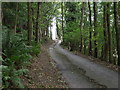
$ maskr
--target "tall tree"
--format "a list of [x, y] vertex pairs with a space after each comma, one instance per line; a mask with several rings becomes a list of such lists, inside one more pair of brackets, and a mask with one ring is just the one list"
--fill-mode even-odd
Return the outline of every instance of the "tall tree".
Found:
[[117, 44], [116, 43], [117, 47], [118, 60], [118, 64], [120, 67], [120, 26], [118, 24], [118, 19], [119, 21], [118, 17], [119, 19], [118, 14], [118, 6], [117, 8], [118, 4], [117, 2], [114, 2], [114, 20], [115, 24], [116, 36], [116, 42]]
[[83, 37], [82, 33], [83, 25], [83, 18], [84, 14], [85, 2], [82, 2], [81, 14], [80, 23], [80, 37], [81, 35], [80, 40], [81, 40], [80, 45], [80, 51], [82, 51], [83, 47]]
[[103, 13], [104, 11], [103, 16], [103, 21], [104, 35], [104, 46], [103, 55], [103, 59], [107, 61], [108, 59], [108, 38], [107, 25], [107, 7], [105, 3], [104, 8]]
[[31, 12], [32, 16], [31, 14], [32, 21], [31, 25], [32, 29], [33, 32], [35, 25], [34, 27], [35, 23], [34, 14], [35, 14], [34, 9], [34, 2], [31, 2]]
[[27, 2], [28, 12], [28, 40], [29, 44], [31, 44], [32, 36], [32, 31], [31, 18], [31, 3], [29, 2]]
[[109, 62], [112, 63], [112, 44], [111, 39], [112, 41], [111, 37], [110, 24], [110, 3], [107, 3], [107, 25], [108, 37], [108, 42], [109, 46], [108, 44], [109, 52]]
[[38, 2], [37, 5], [37, 12], [36, 25], [36, 36], [35, 40], [38, 44], [39, 40], [39, 18], [40, 14], [39, 16], [40, 12], [40, 2]]
[[17, 16], [18, 12], [18, 2], [16, 2], [16, 9], [15, 13], [16, 11], [15, 16], [15, 22], [14, 31], [14, 35], [16, 32], [17, 22], [18, 14]]
[[64, 18], [63, 8], [64, 10], [63, 6], [63, 2], [62, 1], [61, 5], [62, 17], [62, 32], [63, 42], [64, 40], [64, 27], [63, 24], [64, 26], [63, 16]]
[[89, 14], [90, 27], [89, 30], [89, 54], [91, 57], [92, 53], [92, 22], [91, 11], [90, 2], [88, 2]]
[[98, 54], [97, 49], [97, 43], [96, 39], [97, 33], [97, 3], [95, 2], [93, 2], [93, 6], [94, 16], [94, 39], [95, 37], [94, 44], [94, 57], [98, 58], [97, 57]]

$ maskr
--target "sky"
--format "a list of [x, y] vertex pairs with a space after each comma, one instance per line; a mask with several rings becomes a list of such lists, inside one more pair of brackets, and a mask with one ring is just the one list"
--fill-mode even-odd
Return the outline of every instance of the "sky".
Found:
[[56, 18], [54, 17], [52, 21], [53, 21], [52, 24], [51, 30], [52, 34], [52, 39], [55, 40], [56, 40], [57, 36], [56, 27]]

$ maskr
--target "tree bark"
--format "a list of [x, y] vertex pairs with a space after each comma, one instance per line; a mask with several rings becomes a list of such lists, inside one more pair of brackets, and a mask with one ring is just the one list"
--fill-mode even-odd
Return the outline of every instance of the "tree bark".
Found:
[[81, 37], [83, 37], [82, 33], [83, 25], [83, 20], [84, 10], [85, 2], [82, 2], [81, 14], [80, 23], [80, 37], [81, 35], [80, 39], [81, 43], [80, 41], [80, 52], [82, 52], [83, 46], [83, 38]]
[[27, 2], [28, 12], [28, 41], [30, 45], [31, 43], [32, 37], [32, 33], [31, 20], [31, 3], [29, 2]]
[[40, 12], [40, 2], [38, 2], [37, 7], [37, 12], [36, 25], [36, 36], [35, 40], [38, 44], [39, 40], [39, 18], [40, 14], [39, 16]]
[[[33, 31], [35, 26], [34, 25], [35, 21], [34, 16], [34, 10], [33, 6], [35, 6], [33, 4], [35, 3], [31, 2], [32, 6], [31, 4], [31, 15], [32, 13], [31, 17], [32, 21], [31, 26], [32, 31]], [[32, 34], [33, 36], [33, 33]]]
[[105, 4], [104, 7], [104, 11], [103, 20], [104, 34], [104, 44], [103, 55], [103, 59], [107, 61], [108, 61], [108, 38], [107, 25], [107, 8]]
[[49, 35], [49, 29], [48, 31], [49, 25], [49, 20], [46, 26], [46, 35], [47, 39]]
[[17, 16], [18, 8], [18, 2], [16, 2], [16, 9], [15, 13], [16, 11], [15, 15], [16, 13], [15, 18], [15, 23], [14, 30], [14, 34], [16, 34], [17, 21], [18, 15]]
[[[117, 2], [114, 2], [114, 20], [115, 24], [116, 36], [116, 42], [117, 48], [118, 60], [118, 64], [120, 67], [120, 25], [118, 25], [118, 20], [120, 20], [118, 16], [119, 11], [118, 13], [119, 9], [117, 9], [117, 5], [118, 5]], [[119, 8], [120, 8], [120, 6], [118, 6]]]
[[89, 19], [90, 23], [89, 34], [89, 55], [92, 56], [92, 24], [91, 11], [90, 2], [88, 2], [89, 12]]
[[107, 25], [108, 37], [108, 45], [109, 51], [108, 49], [109, 53], [109, 61], [111, 64], [113, 60], [112, 57], [113, 57], [112, 54], [112, 41], [111, 43], [112, 38], [110, 28], [110, 3], [108, 3], [107, 6]]
[[63, 2], [62, 1], [61, 5], [62, 17], [62, 31], [63, 43], [64, 41], [64, 23], [63, 19], [64, 15], [63, 8], [64, 10], [63, 6]]
[[96, 59], [98, 55], [97, 50], [97, 43], [96, 38], [97, 34], [96, 30], [97, 24], [97, 7], [96, 2], [93, 2], [93, 6], [94, 14], [94, 39], [95, 37], [94, 44], [94, 49], [95, 47], [94, 52], [94, 57], [96, 57]]

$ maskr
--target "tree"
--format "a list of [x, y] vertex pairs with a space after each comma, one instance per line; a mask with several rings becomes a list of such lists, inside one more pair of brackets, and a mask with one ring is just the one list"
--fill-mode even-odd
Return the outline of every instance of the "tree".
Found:
[[92, 53], [92, 22], [91, 11], [90, 2], [88, 2], [89, 14], [89, 19], [90, 23], [89, 30], [89, 54], [91, 57]]
[[38, 2], [37, 5], [37, 12], [36, 25], [36, 35], [35, 40], [38, 44], [39, 40], [39, 18], [40, 14], [39, 16], [40, 12], [40, 2]]
[[63, 8], [64, 10], [63, 6], [63, 2], [62, 1], [61, 5], [62, 17], [62, 32], [63, 36], [62, 34], [63, 38], [63, 42], [64, 40], [64, 27], [63, 24], [64, 26], [64, 22], [63, 19], [64, 15]]
[[104, 11], [103, 15], [103, 19], [104, 23], [103, 21], [104, 33], [104, 46], [103, 55], [103, 59], [107, 61], [108, 59], [108, 38], [107, 25], [107, 7], [105, 3], [104, 8], [103, 12]]
[[[77, 12], [76, 7], [76, 3], [68, 2], [66, 3], [65, 4], [66, 9], [65, 14], [66, 28], [65, 30], [64, 28], [64, 42], [66, 40], [65, 45], [66, 43], [69, 47], [70, 51], [74, 50], [75, 46], [75, 44], [72, 40], [74, 39], [72, 38], [74, 34], [73, 33], [75, 29], [72, 28], [76, 28], [75, 24], [76, 25], [78, 24], [76, 23], [77, 17], [75, 17], [75, 13]], [[69, 40], [66, 39], [68, 39], [69, 37]], [[80, 27], [79, 26], [79, 28], [80, 28]]]
[[34, 33], [35, 22], [34, 13], [35, 15], [34, 8], [34, 2], [31, 2], [31, 20], [32, 18], [31, 24], [31, 28], [33, 32], [34, 35]]
[[98, 54], [97, 49], [97, 43], [96, 39], [97, 33], [97, 3], [95, 2], [93, 2], [93, 6], [94, 16], [94, 39], [95, 37], [94, 44], [94, 57], [98, 58], [97, 57]]
[[28, 12], [28, 40], [29, 44], [31, 44], [32, 36], [32, 31], [31, 18], [31, 3], [29, 2], [27, 2]]
[[81, 40], [80, 47], [80, 51], [82, 51], [83, 47], [83, 39], [81, 38], [83, 38], [82, 34], [83, 24], [83, 18], [85, 5], [85, 2], [82, 2], [81, 14], [80, 23], [80, 37], [81, 35], [80, 40]]
[[108, 49], [109, 53], [109, 61], [111, 64], [113, 59], [112, 58], [112, 44], [111, 39], [112, 41], [111, 37], [110, 24], [110, 3], [107, 3], [107, 26], [108, 38], [108, 47], [109, 51]]
[[114, 2], [114, 20], [116, 33], [116, 42], [117, 48], [118, 60], [118, 64], [120, 67], [120, 28], [118, 24], [118, 17], [119, 19], [118, 14], [118, 8], [117, 10], [118, 6], [117, 8], [118, 4], [117, 2]]
[[17, 16], [18, 8], [18, 1], [16, 4], [16, 9], [15, 13], [16, 11], [15, 15], [16, 13], [15, 18], [15, 22], [14, 31], [14, 35], [16, 32], [17, 22], [18, 14]]

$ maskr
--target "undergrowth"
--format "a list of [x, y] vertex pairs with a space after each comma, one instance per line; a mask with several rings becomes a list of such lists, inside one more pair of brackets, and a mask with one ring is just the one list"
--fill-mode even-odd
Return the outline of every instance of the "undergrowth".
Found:
[[29, 61], [33, 56], [38, 54], [39, 52], [40, 54], [40, 44], [36, 44], [33, 40], [31, 45], [28, 45], [27, 39], [27, 35], [24, 29], [24, 32], [17, 33], [16, 35], [11, 34], [11, 31], [9, 30], [5, 27], [3, 27], [2, 38], [2, 58], [0, 55], [0, 61], [2, 61], [2, 66], [1, 64], [0, 68], [2, 68], [2, 88], [24, 88], [24, 85], [23, 85], [20, 77], [24, 75], [28, 72], [28, 69], [25, 68], [30, 64], [30, 61]]

